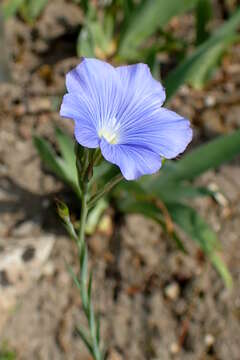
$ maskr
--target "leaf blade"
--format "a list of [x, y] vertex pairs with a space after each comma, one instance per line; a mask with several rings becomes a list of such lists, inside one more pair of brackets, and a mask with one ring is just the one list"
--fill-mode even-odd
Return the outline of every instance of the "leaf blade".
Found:
[[232, 36], [240, 25], [240, 6], [233, 16], [221, 27], [206, 41], [199, 46], [197, 48], [191, 55], [178, 66], [173, 70], [169, 74], [165, 81], [165, 84], [167, 96], [167, 101], [171, 98], [180, 86], [191, 77], [191, 74], [196, 70], [196, 64], [201, 57], [205, 57], [207, 52], [213, 47], [222, 42], [224, 42], [227, 37]]
[[201, 217], [194, 209], [186, 205], [179, 203], [173, 204], [167, 204], [168, 210], [174, 222], [192, 239], [196, 242], [208, 258], [222, 278], [227, 288], [230, 288], [232, 284], [232, 278], [230, 273], [226, 266], [217, 253], [219, 249], [220, 245], [217, 236], [210, 227]]
[[176, 184], [180, 181], [192, 180], [210, 169], [216, 168], [226, 162], [232, 160], [236, 156], [240, 154], [240, 130], [237, 130], [230, 134], [221, 136], [207, 143], [200, 146], [196, 149], [193, 150], [186, 155], [180, 160], [174, 163], [171, 163], [169, 166], [165, 165], [166, 167], [165, 171], [160, 174], [154, 181], [158, 181], [158, 186], [163, 188], [171, 183], [176, 183]]
[[170, 19], [174, 16], [176, 16], [192, 8], [196, 4], [197, 0], [167, 0], [169, 1], [161, 0], [145, 0], [139, 5], [131, 15], [128, 20], [120, 39], [119, 49], [119, 53], [120, 57], [126, 58], [130, 59], [136, 57], [138, 49], [142, 42], [152, 35], [157, 28], [165, 26]]

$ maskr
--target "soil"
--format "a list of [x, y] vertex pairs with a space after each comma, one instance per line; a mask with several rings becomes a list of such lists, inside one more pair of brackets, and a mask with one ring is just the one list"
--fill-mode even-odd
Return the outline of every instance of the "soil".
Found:
[[[72, 193], [59, 181], [44, 169], [33, 146], [32, 137], [34, 133], [41, 134], [54, 141], [54, 125], [59, 125], [71, 132], [73, 123], [59, 119], [58, 108], [64, 89], [64, 76], [69, 69], [78, 63], [75, 48], [75, 43], [82, 17], [78, 6], [63, 0], [51, 1], [43, 15], [31, 29], [19, 19], [10, 19], [6, 25], [8, 61], [13, 82], [0, 85], [0, 254], [1, 261], [0, 270], [0, 307], [1, 311], [0, 330], [0, 345], [14, 351], [18, 360], [74, 360], [91, 360], [76, 331], [76, 324], [85, 324], [78, 292], [73, 285], [66, 267], [66, 261], [77, 271], [78, 264], [75, 246], [67, 236], [56, 215], [54, 199], [60, 197], [67, 199], [77, 210], [78, 204]], [[105, 215], [110, 223], [107, 230], [97, 230], [94, 235], [88, 237], [90, 253], [90, 265], [94, 270], [94, 290], [95, 307], [101, 313], [103, 342], [109, 347], [109, 359], [160, 360], [240, 360], [240, 243], [239, 239], [240, 219], [240, 158], [216, 171], [210, 171], [196, 181], [201, 184], [217, 186], [224, 195], [219, 203], [207, 198], [197, 199], [192, 205], [203, 215], [216, 231], [222, 245], [222, 255], [233, 276], [234, 286], [232, 291], [227, 290], [219, 276], [191, 240], [182, 235], [190, 255], [183, 255], [157, 224], [138, 215], [120, 216], [114, 208], [107, 209]], [[168, 106], [193, 120], [195, 134], [193, 146], [217, 135], [230, 132], [240, 126], [240, 45], [236, 45], [225, 57], [221, 67], [216, 72], [213, 79], [204, 90], [196, 91], [184, 85]]]

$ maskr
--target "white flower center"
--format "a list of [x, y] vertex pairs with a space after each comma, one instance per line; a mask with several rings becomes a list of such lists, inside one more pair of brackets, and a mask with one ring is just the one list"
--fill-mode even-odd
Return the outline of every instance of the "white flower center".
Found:
[[103, 123], [101, 128], [98, 132], [99, 137], [102, 138], [102, 137], [108, 142], [111, 144], [117, 144], [119, 140], [119, 131], [120, 125], [115, 117], [113, 117], [105, 123]]
[[102, 137], [111, 144], [116, 144], [118, 141], [118, 137], [116, 133], [117, 132], [113, 132], [108, 129], [104, 128], [100, 130], [98, 134], [101, 139]]

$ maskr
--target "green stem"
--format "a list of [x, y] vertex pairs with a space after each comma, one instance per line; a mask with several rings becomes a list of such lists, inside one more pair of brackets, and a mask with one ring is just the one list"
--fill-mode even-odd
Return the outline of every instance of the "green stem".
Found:
[[87, 199], [87, 193], [88, 187], [87, 183], [84, 183], [83, 185], [82, 194], [81, 213], [80, 220], [80, 224], [78, 241], [78, 245], [79, 249], [81, 249], [84, 242], [86, 221], [88, 212]]
[[101, 189], [93, 196], [90, 199], [87, 205], [88, 205], [88, 208], [90, 208], [103, 196], [107, 193], [116, 185], [120, 182], [123, 178], [122, 174], [118, 174], [114, 177]]
[[87, 202], [88, 194], [88, 182], [84, 180], [82, 190], [82, 202], [81, 207], [80, 226], [78, 238], [78, 245], [80, 261], [81, 281], [81, 291], [80, 291], [82, 299], [83, 307], [84, 312], [87, 319], [90, 330], [91, 341], [90, 345], [92, 354], [95, 360], [103, 360], [102, 356], [97, 339], [97, 331], [95, 321], [96, 318], [94, 312], [91, 297], [91, 293], [88, 289], [87, 283], [91, 281], [91, 276], [89, 277], [87, 273], [88, 253], [87, 249], [87, 245], [85, 241], [85, 230], [88, 211], [88, 206]]

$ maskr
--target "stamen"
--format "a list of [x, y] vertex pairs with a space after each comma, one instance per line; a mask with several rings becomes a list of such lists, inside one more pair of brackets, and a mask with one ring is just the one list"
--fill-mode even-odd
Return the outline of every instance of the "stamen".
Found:
[[100, 130], [98, 134], [101, 139], [102, 137], [111, 144], [116, 144], [118, 142], [118, 138], [116, 133], [113, 132], [113, 133], [108, 130], [103, 128], [103, 129]]
[[102, 124], [102, 127], [98, 132], [99, 137], [102, 138], [102, 137], [108, 142], [111, 144], [117, 144], [119, 140], [119, 131], [120, 125], [115, 117], [114, 117]]

